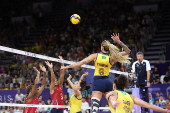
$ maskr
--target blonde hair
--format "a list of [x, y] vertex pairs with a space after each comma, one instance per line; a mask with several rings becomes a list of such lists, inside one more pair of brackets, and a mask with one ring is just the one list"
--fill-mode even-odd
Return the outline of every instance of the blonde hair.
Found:
[[108, 52], [110, 57], [112, 61], [117, 61], [121, 63], [126, 63], [130, 64], [129, 58], [130, 59], [132, 59], [128, 56], [130, 55], [122, 55], [122, 53], [120, 53], [120, 51], [118, 47], [110, 43], [109, 41], [105, 40], [104, 40], [101, 45], [102, 46], [104, 47], [104, 51]]

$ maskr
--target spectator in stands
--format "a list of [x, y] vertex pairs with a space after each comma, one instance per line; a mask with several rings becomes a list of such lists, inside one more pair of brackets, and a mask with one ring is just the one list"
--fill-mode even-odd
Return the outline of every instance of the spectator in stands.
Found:
[[156, 98], [155, 96], [154, 100], [159, 100], [160, 96], [160, 92], [156, 92]]
[[165, 77], [170, 77], [170, 73], [168, 72], [166, 72], [165, 75]]
[[[84, 97], [82, 97], [82, 107], [89, 107], [89, 105], [86, 101]], [[82, 113], [90, 113], [89, 109], [82, 108]]]
[[6, 79], [4, 76], [5, 75], [1, 75], [0, 79], [0, 83], [5, 83]]
[[3, 82], [0, 90], [9, 90], [7, 87], [6, 88], [4, 83]]
[[69, 96], [69, 99], [74, 93], [74, 91], [70, 86], [67, 90], [67, 92]]
[[168, 87], [167, 86], [166, 92], [166, 97], [167, 95], [167, 99], [170, 93], [170, 86]]
[[160, 78], [156, 78], [156, 84], [162, 84], [160, 80]]
[[25, 79], [26, 78], [24, 78], [22, 73], [20, 73], [18, 79], [17, 80], [20, 85], [22, 85], [24, 83]]
[[155, 66], [153, 72], [152, 73], [154, 78], [159, 78], [160, 77], [160, 73], [158, 67]]
[[88, 96], [86, 100], [88, 103], [90, 107], [92, 103], [91, 104], [91, 99], [92, 95], [90, 94], [88, 94]]
[[[1, 112], [4, 113], [2, 112], [7, 112], [9, 107], [7, 106], [0, 106]], [[7, 103], [7, 101], [5, 99], [3, 103]]]
[[170, 95], [169, 93], [168, 98], [170, 101]]
[[21, 107], [14, 107], [13, 113], [23, 113], [23, 108]]
[[52, 101], [51, 98], [48, 98], [47, 101], [46, 105], [47, 103], [47, 105], [51, 105]]
[[81, 92], [83, 98], [86, 98], [88, 95], [88, 90], [87, 92], [86, 88], [83, 88]]
[[92, 90], [93, 84], [91, 82], [89, 86], [91, 87], [88, 89], [88, 94], [92, 94]]
[[21, 93], [20, 88], [18, 91], [17, 89], [17, 94], [15, 96], [15, 102], [21, 101], [23, 104], [24, 102], [25, 95]]
[[41, 96], [39, 96], [38, 100], [40, 104], [43, 100], [43, 97]]
[[152, 104], [154, 103], [154, 98], [152, 98], [152, 94], [150, 92], [149, 94], [149, 103]]
[[167, 108], [170, 110], [170, 100], [168, 98], [165, 103]]
[[170, 80], [170, 78], [165, 76], [163, 79], [163, 84], [168, 84]]
[[160, 95], [159, 102], [161, 104], [165, 103], [166, 101], [164, 99], [163, 95]]
[[[38, 113], [45, 113], [47, 110], [47, 108], [45, 107], [39, 107], [38, 109]], [[38, 104], [40, 105], [46, 105], [44, 101], [41, 101], [42, 102]]]
[[67, 94], [65, 94], [64, 97], [65, 105], [67, 105], [69, 100], [69, 98]]
[[154, 105], [161, 107], [162, 107], [162, 104], [159, 103], [159, 100], [155, 100], [154, 103]]
[[168, 70], [165, 72], [168, 72], [170, 76], [170, 66], [168, 66]]
[[13, 99], [11, 98], [9, 101], [9, 103], [13, 103]]

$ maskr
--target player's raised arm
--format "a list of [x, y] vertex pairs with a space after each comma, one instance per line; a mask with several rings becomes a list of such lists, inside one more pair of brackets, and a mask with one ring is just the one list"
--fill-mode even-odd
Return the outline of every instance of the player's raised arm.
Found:
[[83, 74], [82, 75], [79, 81], [79, 82], [83, 81], [84, 77], [88, 75], [90, 73], [86, 72]]
[[[35, 71], [37, 76], [36, 77], [34, 83], [34, 84], [31, 89], [31, 86], [28, 86], [26, 89], [26, 93], [27, 91], [27, 90], [31, 90], [28, 95], [28, 97], [27, 95], [28, 100], [34, 97], [34, 96], [37, 92], [37, 89], [40, 78], [40, 73], [36, 67], [33, 67], [34, 71]], [[30, 87], [29, 89], [27, 88]]]
[[60, 68], [63, 69], [74, 68], [79, 67], [92, 61], [96, 59], [97, 53], [95, 53], [90, 55], [86, 58], [85, 58], [82, 60], [76, 63], [72, 64], [68, 66], [65, 66], [64, 68], [64, 66]]
[[53, 91], [54, 91], [55, 87], [55, 83], [56, 79], [53, 69], [53, 64], [48, 62], [49, 61], [45, 61], [46, 65], [49, 67], [51, 75], [51, 81], [50, 88], [50, 92]]
[[46, 85], [46, 69], [43, 65], [39, 65], [41, 70], [43, 71], [43, 76], [42, 85], [38, 91], [37, 96], [39, 96], [42, 92], [44, 89]]
[[[81, 99], [82, 97], [80, 90], [79, 92], [80, 87], [79, 86], [72, 83], [71, 80], [72, 77], [69, 73], [69, 77], [67, 79], [68, 82], [74, 91], [75, 95], [78, 99]], [[78, 82], [78, 84], [79, 84], [79, 83]]]
[[148, 103], [132, 95], [131, 96], [133, 99], [135, 104], [145, 108], [151, 109], [158, 112], [165, 113], [170, 113], [170, 111], [168, 109], [164, 109], [162, 108]]
[[[61, 71], [60, 69], [60, 74], [59, 85], [61, 86], [62, 85], [64, 80], [65, 70], [63, 68]], [[62, 60], [63, 60], [63, 57], [61, 56], [58, 57]], [[65, 66], [64, 65], [64, 63], [61, 63], [61, 67]]]
[[124, 55], [130, 54], [130, 52], [131, 51], [121, 40], [120, 42], [119, 33], [113, 33], [113, 35], [111, 35], [111, 38], [116, 42], [123, 48], [124, 52], [121, 53]]

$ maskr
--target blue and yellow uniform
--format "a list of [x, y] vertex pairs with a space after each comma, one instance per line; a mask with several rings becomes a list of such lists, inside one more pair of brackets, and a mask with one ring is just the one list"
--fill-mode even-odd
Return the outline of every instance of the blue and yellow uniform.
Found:
[[120, 106], [116, 107], [116, 110], [113, 109], [111, 104], [109, 102], [109, 105], [111, 113], [132, 113], [132, 109], [134, 104], [134, 102], [130, 95], [127, 93], [123, 91], [118, 90], [114, 90], [117, 92], [118, 97], [116, 101], [121, 103], [118, 105]]
[[110, 69], [112, 66], [110, 62], [110, 56], [106, 53], [101, 52], [97, 54], [97, 57], [95, 63], [94, 77], [93, 86], [93, 91], [99, 91], [104, 93], [107, 92], [112, 91], [113, 87], [113, 86], [112, 82], [108, 76], [109, 74]]
[[81, 113], [82, 100], [77, 98], [74, 93], [70, 98], [70, 113]]

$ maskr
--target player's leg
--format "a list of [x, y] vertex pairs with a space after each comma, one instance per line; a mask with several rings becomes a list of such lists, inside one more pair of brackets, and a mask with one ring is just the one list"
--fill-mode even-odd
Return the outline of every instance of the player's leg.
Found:
[[98, 113], [98, 112], [100, 105], [100, 101], [102, 97], [102, 95], [103, 93], [99, 91], [92, 91], [92, 95], [91, 102], [92, 102], [91, 109], [91, 113]]
[[91, 103], [91, 113], [98, 113], [99, 108], [100, 106], [100, 101], [102, 97], [102, 95], [105, 89], [105, 84], [104, 79], [94, 79], [93, 84], [92, 94]]
[[56, 113], [64, 113], [64, 109], [56, 109]]
[[58, 113], [56, 108], [52, 108], [50, 112], [51, 113]]
[[[148, 87], [145, 87], [144, 100], [145, 101], [149, 103], [149, 98]], [[149, 109], [145, 108], [145, 112], [148, 113], [149, 113]]]

